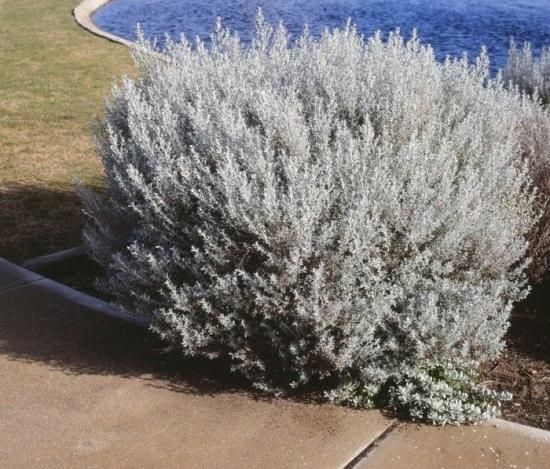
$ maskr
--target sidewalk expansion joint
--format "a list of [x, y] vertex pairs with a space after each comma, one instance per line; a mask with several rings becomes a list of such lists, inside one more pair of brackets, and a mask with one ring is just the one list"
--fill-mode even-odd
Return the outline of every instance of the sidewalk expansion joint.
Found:
[[347, 464], [345, 465], [343, 469], [353, 469], [361, 462], [365, 461], [372, 452], [387, 438], [388, 438], [393, 431], [400, 426], [400, 422], [396, 419], [377, 437], [367, 446], [352, 460]]
[[0, 288], [0, 295], [10, 292], [17, 289], [41, 282], [45, 278], [38, 278], [36, 279], [27, 281], [13, 285], [4, 288]]

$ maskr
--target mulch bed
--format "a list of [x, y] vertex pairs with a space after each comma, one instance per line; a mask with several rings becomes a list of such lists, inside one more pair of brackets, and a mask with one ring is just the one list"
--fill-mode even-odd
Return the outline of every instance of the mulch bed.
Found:
[[515, 309], [511, 319], [511, 325], [507, 339], [507, 350], [499, 359], [484, 366], [482, 373], [482, 380], [490, 387], [494, 389], [511, 391], [514, 397], [512, 401], [504, 404], [502, 410], [502, 417], [508, 420], [544, 429], [550, 431], [550, 279], [532, 292], [529, 298]]

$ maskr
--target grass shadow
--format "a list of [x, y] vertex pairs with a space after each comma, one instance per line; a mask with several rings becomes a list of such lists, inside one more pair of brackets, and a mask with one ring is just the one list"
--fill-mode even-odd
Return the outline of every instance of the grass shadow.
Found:
[[82, 230], [85, 220], [80, 199], [77, 194], [74, 185], [61, 188], [51, 188], [39, 186], [18, 186], [0, 187], [0, 256], [16, 262], [46, 254], [78, 245], [82, 243]]

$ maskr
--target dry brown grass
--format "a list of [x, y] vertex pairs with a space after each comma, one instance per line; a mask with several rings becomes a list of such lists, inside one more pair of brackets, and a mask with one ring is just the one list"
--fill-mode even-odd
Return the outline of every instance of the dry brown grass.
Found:
[[91, 127], [95, 119], [101, 114], [103, 102], [112, 82], [124, 74], [133, 71], [127, 48], [96, 37], [81, 29], [73, 20], [71, 10], [80, 0], [22, 0], [12, 1], [0, 0], [0, 256], [15, 260], [32, 257], [79, 244], [83, 220], [80, 203], [75, 193], [75, 182], [77, 178], [88, 184], [98, 186], [102, 185], [102, 170], [91, 141]]

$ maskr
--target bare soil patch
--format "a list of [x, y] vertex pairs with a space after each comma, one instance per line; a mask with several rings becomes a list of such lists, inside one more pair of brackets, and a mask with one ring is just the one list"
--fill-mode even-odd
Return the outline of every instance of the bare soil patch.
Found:
[[482, 373], [482, 378], [491, 388], [513, 392], [514, 397], [512, 401], [503, 406], [502, 412], [505, 419], [524, 424], [550, 430], [550, 278], [534, 290], [529, 298], [517, 307], [512, 316], [510, 328], [507, 339], [508, 344], [506, 352], [496, 361], [486, 364]]

